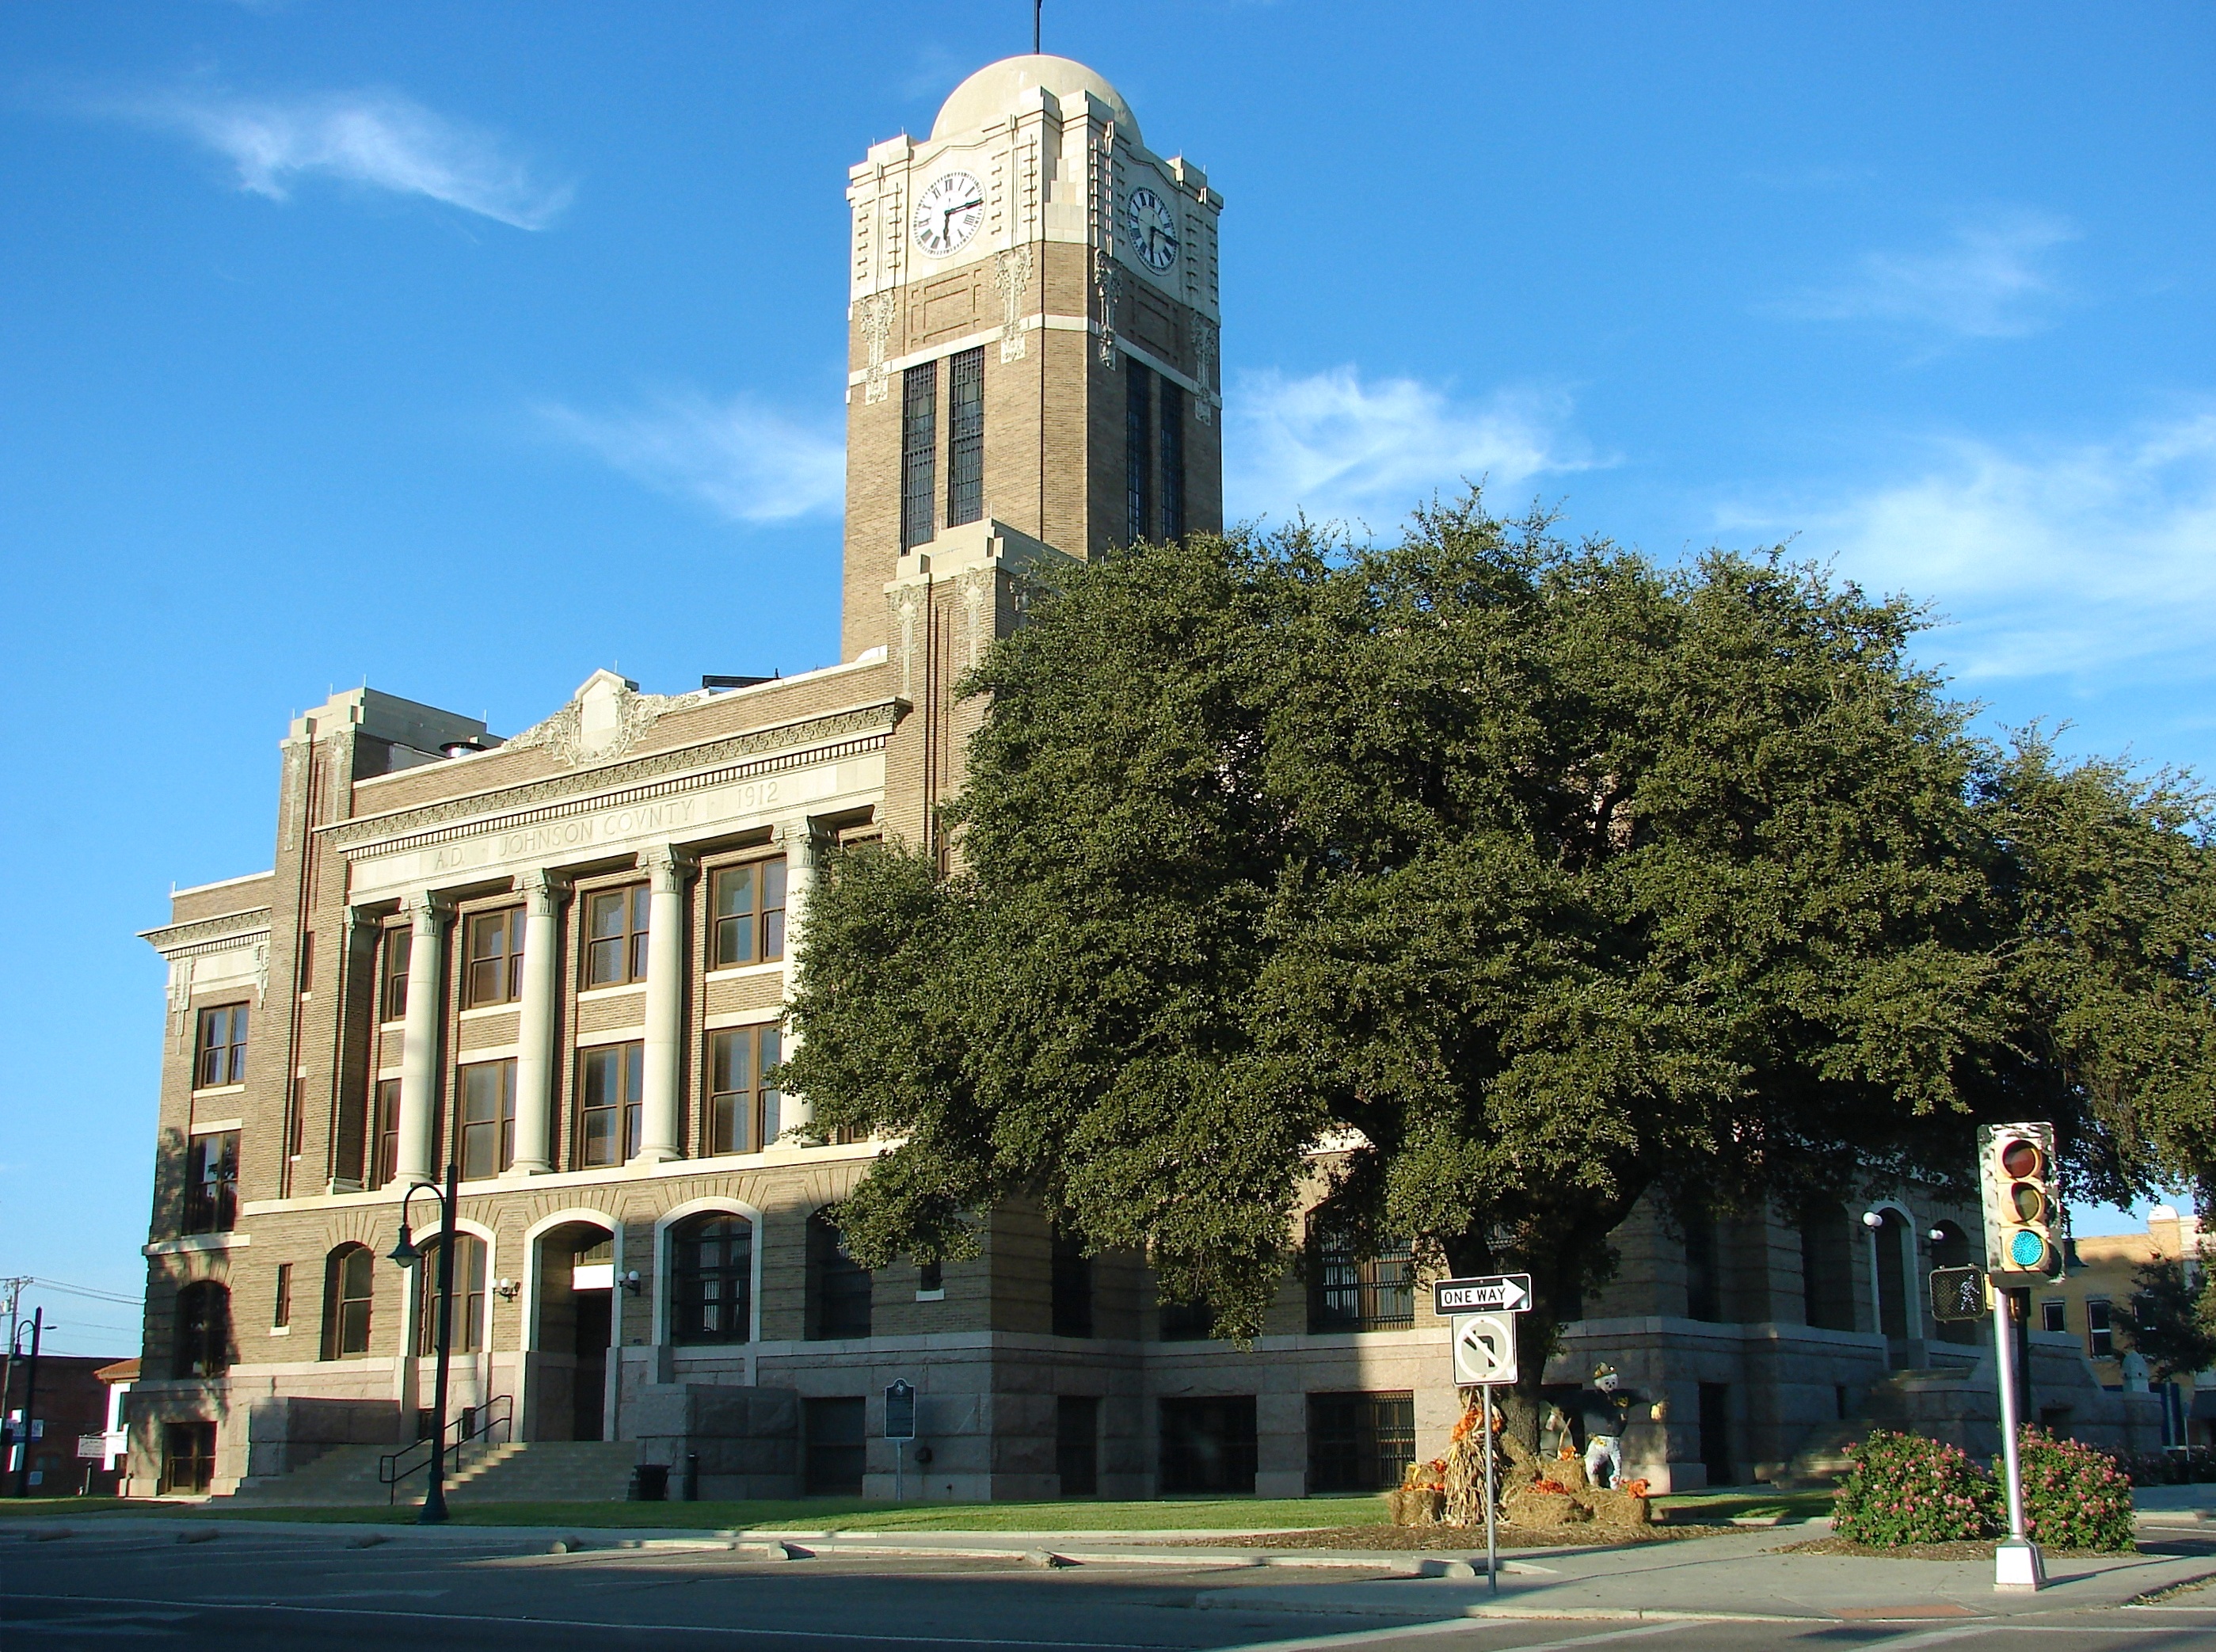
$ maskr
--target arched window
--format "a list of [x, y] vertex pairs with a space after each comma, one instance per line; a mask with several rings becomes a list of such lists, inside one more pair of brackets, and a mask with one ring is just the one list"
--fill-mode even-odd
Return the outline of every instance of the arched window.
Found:
[[[453, 1279], [454, 1304], [450, 1335], [450, 1353], [476, 1353], [483, 1347], [486, 1303], [486, 1249], [483, 1241], [469, 1234], [458, 1234]], [[422, 1247], [420, 1303], [416, 1352], [427, 1357], [436, 1353], [439, 1292], [440, 1241], [434, 1240]]]
[[327, 1259], [323, 1356], [326, 1359], [360, 1356], [369, 1352], [374, 1277], [374, 1255], [366, 1246], [348, 1243], [331, 1252]]
[[1317, 1333], [1408, 1328], [1414, 1323], [1413, 1258], [1408, 1241], [1381, 1240], [1367, 1253], [1353, 1225], [1327, 1206], [1313, 1212], [1308, 1224], [1309, 1330]]
[[226, 1285], [214, 1281], [200, 1281], [186, 1286], [178, 1295], [171, 1375], [178, 1379], [221, 1376], [231, 1362], [230, 1295]]
[[837, 1227], [819, 1211], [809, 1217], [808, 1248], [809, 1309], [807, 1335], [812, 1341], [869, 1337], [871, 1326], [871, 1275], [849, 1256]]
[[742, 1343], [749, 1341], [754, 1234], [753, 1222], [736, 1213], [711, 1212], [680, 1224], [670, 1235], [671, 1341], [681, 1344]]

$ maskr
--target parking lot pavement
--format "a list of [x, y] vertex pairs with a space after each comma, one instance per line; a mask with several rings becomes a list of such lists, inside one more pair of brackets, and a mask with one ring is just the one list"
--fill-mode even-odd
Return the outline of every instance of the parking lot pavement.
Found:
[[[151, 1643], [188, 1652], [317, 1647], [349, 1652], [377, 1649], [719, 1648], [767, 1652], [978, 1647], [1053, 1652], [1210, 1649], [1301, 1652], [1376, 1646], [1382, 1652], [1542, 1652], [1542, 1649], [1654, 1645], [1655, 1652], [1752, 1652], [1766, 1648], [2013, 1649], [2088, 1652], [2216, 1648], [2216, 1589], [2147, 1606], [2042, 1611], [2034, 1618], [1988, 1618], [1945, 1601], [1798, 1618], [1465, 1617], [1488, 1606], [1480, 1584], [1386, 1576], [1376, 1566], [1269, 1570], [1243, 1562], [1166, 1567], [1108, 1556], [1062, 1570], [1007, 1557], [823, 1551], [816, 1559], [769, 1559], [772, 1550], [687, 1544], [550, 1552], [547, 1539], [486, 1528], [393, 1534], [337, 1529], [258, 1531], [235, 1526], [184, 1530], [91, 1530], [43, 1542], [13, 1534], [0, 1539], [0, 1647], [8, 1650]], [[1509, 1609], [1538, 1610], [1530, 1596]]]

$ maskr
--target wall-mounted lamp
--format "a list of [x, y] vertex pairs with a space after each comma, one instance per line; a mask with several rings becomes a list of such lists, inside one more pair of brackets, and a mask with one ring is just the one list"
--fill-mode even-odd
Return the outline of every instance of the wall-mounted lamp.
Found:
[[1925, 1237], [1931, 1243], [1936, 1245], [1945, 1242], [1951, 1236], [1946, 1229], [1935, 1225], [1928, 1230]]
[[619, 1276], [619, 1281], [625, 1290], [633, 1295], [638, 1295], [641, 1290], [641, 1274], [636, 1270], [631, 1270]]
[[505, 1300], [513, 1302], [520, 1290], [520, 1282], [507, 1277], [502, 1277], [494, 1280], [491, 1286], [492, 1291]]
[[1884, 1217], [1879, 1212], [1874, 1211], [1867, 1211], [1861, 1216], [1861, 1222], [1868, 1228], [1874, 1230], [1883, 1227]]

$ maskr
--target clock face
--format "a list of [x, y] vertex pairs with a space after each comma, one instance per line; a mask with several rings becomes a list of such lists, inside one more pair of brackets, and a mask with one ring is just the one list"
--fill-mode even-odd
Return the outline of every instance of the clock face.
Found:
[[1148, 267], [1159, 273], [1167, 271], [1176, 259], [1179, 249], [1176, 218], [1168, 206], [1149, 188], [1135, 188], [1127, 199], [1127, 221], [1133, 250]]
[[983, 219], [983, 191], [977, 180], [967, 172], [955, 171], [942, 176], [928, 187], [919, 200], [913, 219], [913, 232], [919, 247], [933, 256], [945, 256], [960, 250], [970, 239]]

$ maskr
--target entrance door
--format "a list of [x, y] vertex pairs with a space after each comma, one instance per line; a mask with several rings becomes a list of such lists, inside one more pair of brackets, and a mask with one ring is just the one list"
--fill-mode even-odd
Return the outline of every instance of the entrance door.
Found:
[[1095, 1495], [1098, 1490], [1099, 1400], [1094, 1396], [1062, 1396], [1057, 1398], [1056, 1428], [1056, 1463], [1061, 1495], [1067, 1497]]
[[216, 1425], [212, 1421], [165, 1423], [163, 1432], [163, 1465], [160, 1487], [162, 1495], [203, 1495], [210, 1489], [213, 1473]]
[[1730, 1435], [1730, 1392], [1728, 1384], [1703, 1383], [1699, 1385], [1699, 1422], [1700, 1450], [1710, 1487], [1735, 1484], [1735, 1471], [1732, 1458]]
[[859, 1497], [862, 1493], [866, 1456], [866, 1402], [861, 1397], [808, 1398], [804, 1402], [805, 1490], [808, 1495]]
[[579, 1290], [574, 1295], [575, 1348], [576, 1362], [573, 1378], [573, 1415], [570, 1439], [577, 1440], [600, 1440], [603, 1436], [607, 1357], [612, 1341], [613, 1291], [610, 1290]]

